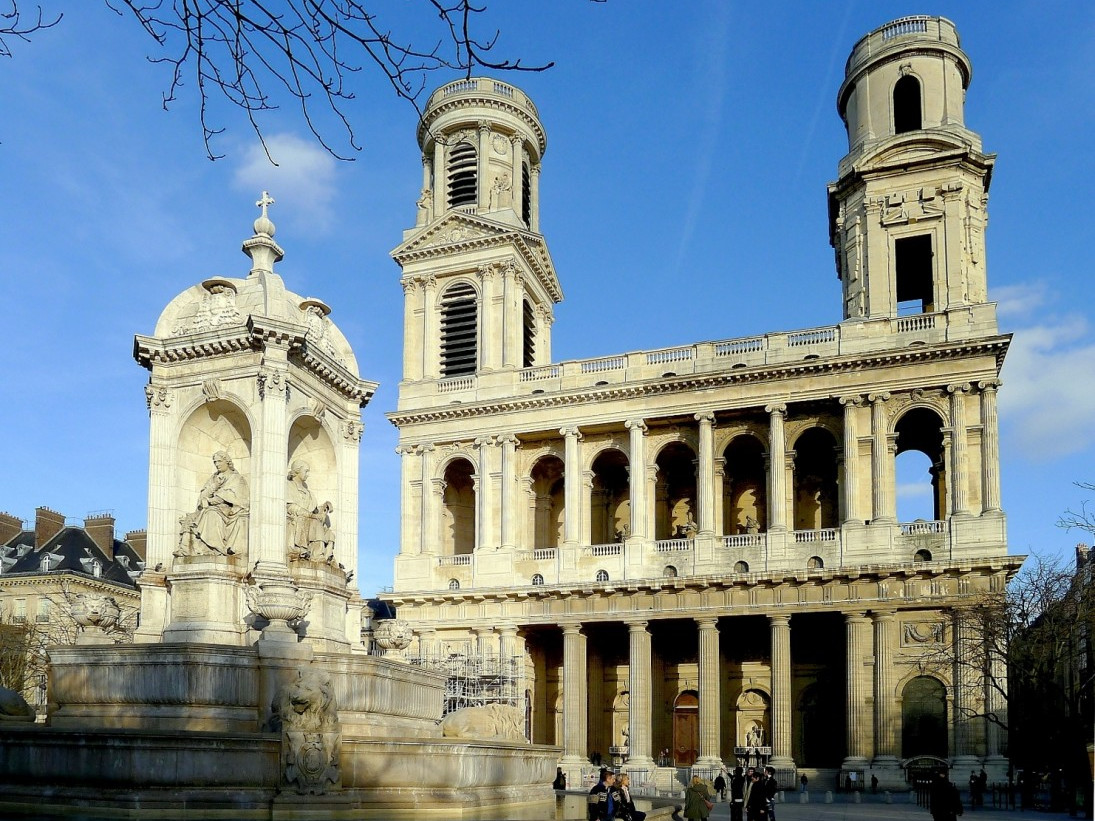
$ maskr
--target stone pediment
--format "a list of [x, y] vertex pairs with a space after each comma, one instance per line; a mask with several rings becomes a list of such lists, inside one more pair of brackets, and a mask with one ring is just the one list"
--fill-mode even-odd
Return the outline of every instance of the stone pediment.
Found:
[[894, 166], [912, 166], [922, 163], [938, 163], [947, 159], [968, 156], [987, 159], [971, 142], [954, 133], [939, 131], [931, 132], [919, 131], [914, 136], [902, 134], [885, 141], [872, 152], [856, 161], [855, 170], [861, 174], [892, 168]]
[[402, 268], [412, 263], [505, 246], [511, 247], [521, 256], [555, 302], [562, 301], [562, 293], [550, 254], [542, 236], [475, 215], [453, 211], [434, 224], [400, 245], [390, 253]]

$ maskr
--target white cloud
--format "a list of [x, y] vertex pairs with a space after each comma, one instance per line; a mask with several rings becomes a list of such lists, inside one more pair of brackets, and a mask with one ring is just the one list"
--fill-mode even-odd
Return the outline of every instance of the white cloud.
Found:
[[1032, 316], [1050, 301], [1050, 297], [1053, 293], [1049, 284], [1041, 279], [1030, 282], [994, 287], [991, 296], [997, 303], [998, 316], [1002, 319], [1020, 319]]
[[1002, 372], [1005, 387], [1000, 393], [1001, 418], [1021, 452], [1032, 459], [1048, 460], [1080, 452], [1095, 444], [1095, 342], [1085, 319], [1079, 316], [1043, 317], [1056, 322], [1018, 328]]
[[[333, 227], [334, 215], [332, 205], [336, 192], [336, 160], [317, 143], [289, 133], [267, 135], [265, 139], [268, 157], [261, 144], [253, 144], [244, 151], [242, 163], [233, 176], [237, 188], [254, 193], [257, 197], [263, 191], [269, 191], [279, 205], [276, 213], [292, 217], [295, 227], [325, 233]], [[277, 223], [279, 218], [272, 212], [271, 217]]]
[[930, 498], [933, 490], [931, 485], [926, 481], [914, 483], [898, 483], [896, 490], [898, 499], [913, 499], [926, 497]]

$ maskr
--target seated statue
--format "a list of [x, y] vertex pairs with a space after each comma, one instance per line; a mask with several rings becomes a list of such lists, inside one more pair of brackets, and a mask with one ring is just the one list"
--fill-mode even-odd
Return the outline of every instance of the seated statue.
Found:
[[202, 488], [196, 509], [180, 518], [180, 535], [178, 547], [174, 553], [176, 557], [200, 555], [228, 555], [246, 553], [249, 510], [249, 486], [245, 478], [235, 470], [231, 457], [225, 451], [219, 451], [213, 455], [215, 471]]
[[286, 498], [287, 504], [287, 523], [289, 556], [290, 560], [302, 559], [325, 563], [334, 562], [334, 535], [330, 526], [329, 514], [333, 508], [329, 500], [318, 506], [307, 484], [307, 480], [310, 470], [309, 466], [304, 460], [294, 460], [289, 473]]

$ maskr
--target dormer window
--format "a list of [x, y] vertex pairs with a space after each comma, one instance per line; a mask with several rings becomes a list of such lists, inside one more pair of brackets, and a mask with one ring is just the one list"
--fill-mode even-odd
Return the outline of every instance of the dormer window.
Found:
[[92, 575], [96, 578], [100, 578], [102, 574], [102, 564], [98, 561], [93, 561], [91, 565]]
[[50, 571], [52, 565], [51, 562], [52, 556], [47, 553], [42, 556], [39, 567], [40, 572], [46, 572]]

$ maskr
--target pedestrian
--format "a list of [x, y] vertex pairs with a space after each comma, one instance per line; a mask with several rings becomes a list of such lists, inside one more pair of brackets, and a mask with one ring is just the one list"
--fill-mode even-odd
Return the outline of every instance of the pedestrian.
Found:
[[551, 787], [556, 790], [566, 790], [566, 777], [560, 767], [557, 767], [557, 773]]
[[726, 797], [726, 773], [725, 768], [722, 768], [714, 780], [713, 785], [714, 789], [720, 800], [725, 801]]
[[765, 796], [768, 807], [768, 821], [775, 821], [776, 817], [775, 806], [776, 793], [778, 792], [778, 783], [775, 777], [775, 772], [774, 768], [767, 765], [764, 769], [765, 780], [764, 778]]
[[807, 774], [803, 773], [800, 778], [800, 793], [806, 793], [809, 780]]
[[932, 782], [929, 795], [930, 803], [930, 810], [933, 821], [956, 821], [957, 816], [962, 814], [963, 810], [960, 796], [956, 787], [948, 781], [944, 772], [937, 772]]
[[760, 773], [753, 771], [746, 793], [745, 806], [747, 821], [769, 821], [768, 804]]
[[694, 776], [689, 787], [685, 790], [685, 798], [684, 817], [693, 821], [698, 821], [708, 818], [714, 805], [706, 786], [700, 776]]
[[617, 788], [620, 795], [620, 804], [617, 810], [616, 817], [626, 821], [643, 821], [646, 817], [646, 813], [636, 809], [630, 793], [630, 776], [626, 774], [621, 774], [617, 780]]
[[734, 769], [730, 779], [730, 817], [731, 821], [744, 821], [744, 794], [746, 782], [741, 766]]
[[971, 769], [969, 780], [969, 791], [971, 810], [976, 809], [980, 803], [978, 794], [979, 790], [979, 781], [975, 772]]
[[876, 775], [872, 773], [871, 778], [871, 790], [872, 794], [877, 794], [877, 790], [879, 781]]
[[611, 770], [603, 767], [600, 772], [598, 783], [590, 790], [587, 801], [587, 814], [589, 821], [602, 821], [612, 818], [608, 813], [608, 804], [610, 797], [610, 788], [614, 789], [614, 781], [615, 777]]

